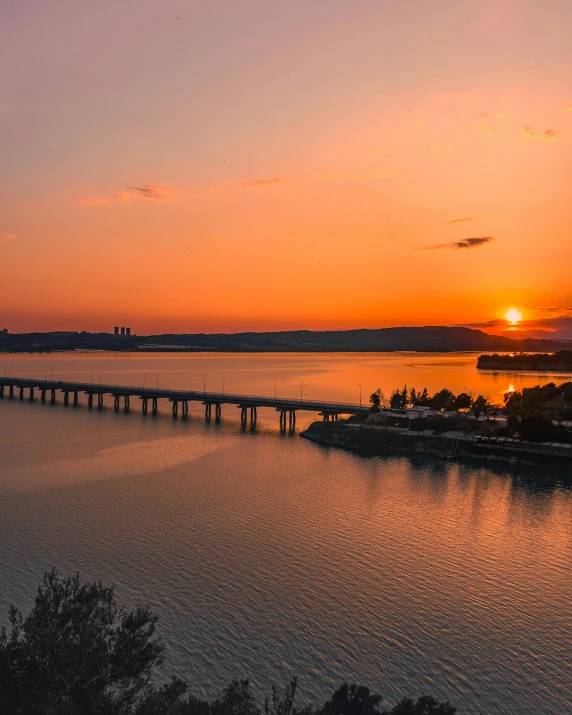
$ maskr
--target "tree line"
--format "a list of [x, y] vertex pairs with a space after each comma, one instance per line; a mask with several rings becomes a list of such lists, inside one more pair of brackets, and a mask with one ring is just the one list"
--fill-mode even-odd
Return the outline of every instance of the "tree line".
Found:
[[383, 407], [389, 407], [393, 409], [403, 409], [416, 406], [425, 406], [437, 411], [448, 411], [471, 410], [477, 418], [490, 406], [487, 398], [482, 395], [473, 396], [465, 392], [456, 395], [446, 388], [430, 395], [426, 387], [419, 391], [413, 386], [410, 390], [405, 384], [402, 389], [393, 391], [390, 398], [386, 399], [380, 387], [370, 396], [370, 403], [374, 411], [378, 411]]
[[393, 707], [382, 707], [382, 697], [363, 686], [343, 683], [321, 706], [296, 704], [297, 679], [293, 678], [283, 690], [274, 689], [261, 708], [257, 703], [248, 679], [234, 680], [217, 698], [210, 702], [189, 694], [187, 683], [175, 676], [163, 686], [154, 684], [152, 675], [163, 662], [164, 646], [156, 634], [157, 617], [146, 605], [129, 612], [119, 607], [113, 589], [98, 582], [81, 583], [79, 575], [62, 579], [53, 571], [46, 573], [37, 593], [33, 607], [27, 616], [13, 605], [9, 612], [9, 627], [0, 630], [0, 715], [455, 715], [456, 707], [425, 695], [416, 700], [405, 698]]

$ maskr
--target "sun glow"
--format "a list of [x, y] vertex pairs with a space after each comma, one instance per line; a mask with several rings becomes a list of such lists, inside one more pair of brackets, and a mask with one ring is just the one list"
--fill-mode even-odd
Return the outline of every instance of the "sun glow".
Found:
[[522, 320], [522, 313], [518, 310], [512, 306], [504, 315], [505, 319], [510, 322], [513, 326]]

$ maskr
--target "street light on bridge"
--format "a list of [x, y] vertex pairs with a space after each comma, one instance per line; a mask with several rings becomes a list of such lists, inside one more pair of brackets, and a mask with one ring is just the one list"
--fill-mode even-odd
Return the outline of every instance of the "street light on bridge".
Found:
[[301, 387], [300, 395], [301, 393], [301, 401], [303, 401], [303, 387], [305, 384], [305, 382], [301, 382], [300, 389]]
[[273, 378], [274, 386], [274, 397], [276, 400], [277, 394], [277, 382], [275, 378]]
[[227, 380], [227, 376], [224, 376], [222, 382], [222, 395], [224, 395], [225, 383], [226, 378]]
[[359, 402], [361, 408], [362, 402], [362, 390], [361, 383], [358, 383], [359, 389]]
[[204, 374], [202, 375], [203, 381], [203, 393], [206, 394], [206, 378]]

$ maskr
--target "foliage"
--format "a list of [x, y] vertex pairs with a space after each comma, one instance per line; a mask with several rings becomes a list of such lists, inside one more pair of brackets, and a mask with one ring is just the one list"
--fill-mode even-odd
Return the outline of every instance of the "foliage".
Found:
[[472, 403], [472, 399], [470, 395], [466, 393], [461, 393], [456, 396], [454, 402], [456, 411], [457, 410], [470, 408]]
[[381, 388], [378, 388], [375, 392], [370, 395], [370, 399], [371, 409], [374, 412], [379, 412], [381, 408], [387, 406], [387, 400]]
[[425, 420], [425, 428], [432, 430], [436, 434], [442, 434], [450, 429], [447, 419], [441, 415], [433, 415]]
[[481, 414], [485, 411], [488, 405], [487, 399], [483, 395], [478, 395], [472, 402], [472, 409], [476, 419], [478, 419]]
[[397, 390], [392, 393], [390, 400], [390, 405], [391, 409], [402, 409], [403, 405], [402, 396], [401, 391]]
[[568, 350], [557, 351], [553, 354], [546, 353], [542, 354], [536, 353], [531, 354], [521, 353], [506, 355], [482, 355], [478, 358], [477, 367], [483, 369], [500, 369], [536, 371], [551, 370], [563, 371], [568, 372], [572, 371], [572, 351]]
[[557, 429], [550, 419], [542, 416], [531, 416], [522, 419], [518, 428], [521, 439], [532, 442], [541, 442], [552, 441], [556, 438]]
[[433, 409], [437, 410], [450, 409], [454, 409], [455, 401], [455, 396], [449, 389], [443, 389], [436, 393], [430, 400], [430, 405]]
[[12, 605], [9, 616], [11, 629], [0, 631], [0, 715], [454, 715], [456, 708], [424, 695], [416, 701], [406, 699], [388, 710], [380, 710], [381, 696], [362, 686], [343, 684], [321, 708], [295, 706], [297, 679], [293, 678], [281, 693], [274, 687], [262, 710], [257, 704], [248, 680], [235, 680], [211, 703], [187, 694], [187, 683], [177, 678], [158, 688], [150, 683], [151, 668], [161, 664], [162, 644], [155, 636], [156, 618], [147, 607], [138, 606], [133, 612], [126, 612], [117, 605], [113, 587], [105, 587], [99, 582], [80, 584], [79, 575], [63, 580], [53, 571], [45, 575], [30, 613], [26, 617]]
[[152, 667], [160, 664], [163, 645], [154, 637], [157, 618], [144, 605], [131, 612], [125, 612], [117, 606], [112, 587], [104, 587], [98, 582], [81, 584], [77, 575], [63, 580], [53, 571], [45, 575], [43, 584], [39, 587], [34, 606], [26, 619], [18, 608], [11, 607], [9, 618], [11, 630], [3, 629], [0, 635], [0, 712], [59, 712], [64, 706], [71, 712], [91, 712], [101, 707], [116, 708], [132, 704], [149, 682]]

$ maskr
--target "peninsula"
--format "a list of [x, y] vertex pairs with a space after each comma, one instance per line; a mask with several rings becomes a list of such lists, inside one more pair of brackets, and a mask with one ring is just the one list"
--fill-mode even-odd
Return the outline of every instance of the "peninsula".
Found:
[[484, 354], [479, 357], [477, 363], [477, 368], [490, 370], [529, 371], [572, 372], [572, 350], [560, 350], [554, 353], [539, 353], [529, 354], [525, 353], [507, 354], [502, 355], [496, 354]]

